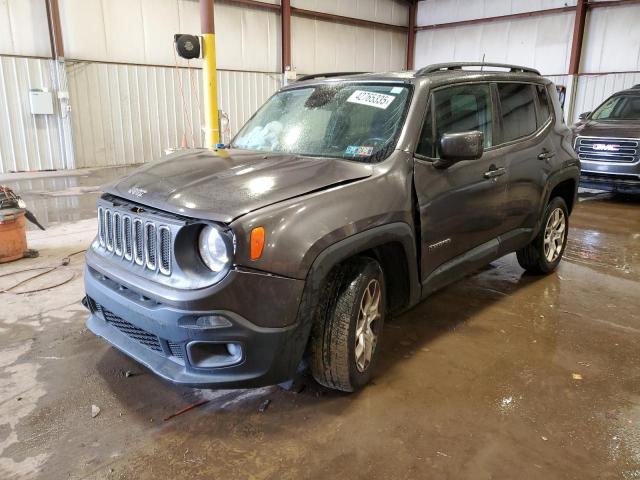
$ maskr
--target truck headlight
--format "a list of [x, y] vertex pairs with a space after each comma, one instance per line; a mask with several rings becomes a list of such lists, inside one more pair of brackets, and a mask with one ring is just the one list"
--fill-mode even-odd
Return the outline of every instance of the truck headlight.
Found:
[[206, 225], [199, 234], [199, 252], [202, 259], [206, 266], [214, 273], [220, 273], [225, 271], [231, 266], [232, 246], [231, 239], [217, 228], [211, 225]]

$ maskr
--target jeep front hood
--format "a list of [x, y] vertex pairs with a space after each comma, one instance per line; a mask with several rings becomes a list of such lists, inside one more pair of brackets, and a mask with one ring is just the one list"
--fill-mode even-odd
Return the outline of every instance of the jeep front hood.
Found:
[[154, 208], [185, 216], [227, 223], [238, 217], [265, 206], [336, 185], [368, 177], [372, 172], [372, 165], [337, 159], [251, 152], [240, 150], [189, 150], [173, 154], [160, 161], [148, 164], [120, 180], [103, 188], [105, 192]]

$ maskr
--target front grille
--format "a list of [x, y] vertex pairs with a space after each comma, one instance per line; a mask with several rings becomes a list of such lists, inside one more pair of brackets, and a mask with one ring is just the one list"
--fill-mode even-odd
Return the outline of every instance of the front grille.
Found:
[[638, 160], [639, 140], [634, 139], [587, 137], [577, 137], [575, 148], [580, 160], [604, 162], [627, 163], [632, 163]]
[[163, 351], [159, 340], [157, 336], [132, 324], [111, 312], [100, 305], [96, 304], [98, 309], [102, 314], [106, 322], [137, 342], [155, 351], [159, 352]]
[[172, 230], [167, 226], [132, 215], [101, 206], [98, 210], [98, 236], [100, 245], [116, 256], [135, 263], [152, 271], [158, 271], [165, 275], [171, 275], [172, 265]]

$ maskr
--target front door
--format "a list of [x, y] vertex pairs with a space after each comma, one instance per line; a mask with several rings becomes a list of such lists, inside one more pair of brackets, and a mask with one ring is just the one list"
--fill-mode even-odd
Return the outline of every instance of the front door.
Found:
[[[423, 281], [429, 278], [437, 269], [442, 270], [448, 263], [455, 266], [457, 259], [462, 260], [464, 255], [478, 247], [481, 256], [484, 247], [493, 240], [493, 247], [497, 253], [496, 237], [502, 233], [506, 198], [506, 173], [504, 157], [499, 149], [494, 148], [494, 103], [489, 84], [477, 83], [440, 88], [434, 91], [429, 102], [429, 108], [414, 161], [414, 182], [420, 214], [421, 246], [421, 272]], [[443, 134], [462, 132], [480, 130], [484, 135], [485, 152], [480, 159], [459, 162], [445, 169], [435, 168], [433, 162], [439, 155], [439, 140]], [[464, 268], [465, 262], [461, 261], [459, 267]]]

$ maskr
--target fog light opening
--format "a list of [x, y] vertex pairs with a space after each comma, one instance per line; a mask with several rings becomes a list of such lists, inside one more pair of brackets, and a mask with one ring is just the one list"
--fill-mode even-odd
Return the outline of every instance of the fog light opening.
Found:
[[212, 368], [228, 366], [238, 363], [242, 360], [243, 353], [241, 345], [237, 343], [222, 343], [200, 342], [190, 342], [187, 347], [190, 362], [194, 367], [201, 368]]

